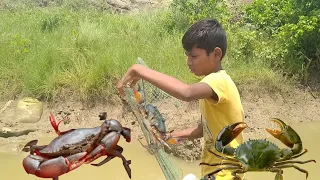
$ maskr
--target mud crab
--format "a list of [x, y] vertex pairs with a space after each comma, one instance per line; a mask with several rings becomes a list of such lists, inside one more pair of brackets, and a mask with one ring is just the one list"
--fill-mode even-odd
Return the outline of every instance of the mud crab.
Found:
[[143, 145], [142, 142], [139, 141], [142, 146], [148, 149], [151, 154], [154, 154], [158, 149], [164, 145], [168, 148], [171, 149], [171, 148], [166, 140], [166, 133], [167, 133], [166, 129], [165, 120], [160, 112], [157, 107], [150, 104], [148, 104], [143, 108], [144, 114], [146, 116], [143, 122], [145, 129], [150, 129], [150, 134], [151, 134], [153, 138], [153, 142], [150, 141], [148, 146]]
[[157, 130], [162, 136], [165, 136], [166, 132], [165, 120], [158, 109], [154, 106], [150, 104], [148, 104], [147, 106], [146, 104], [145, 110], [147, 115], [147, 119], [151, 121], [151, 126]]
[[266, 128], [266, 131], [290, 148], [281, 149], [271, 142], [264, 140], [250, 140], [240, 144], [237, 148], [233, 148], [227, 145], [243, 131], [248, 125], [243, 122], [238, 122], [224, 127], [217, 136], [215, 147], [218, 152], [222, 153], [227, 156], [222, 156], [210, 150], [207, 150], [219, 158], [230, 161], [225, 161], [218, 163], [211, 164], [203, 162], [199, 165], [218, 166], [222, 165], [223, 167], [219, 168], [211, 173], [206, 175], [203, 179], [209, 179], [214, 178], [213, 174], [217, 173], [222, 170], [232, 170], [233, 179], [238, 180], [242, 179], [237, 174], [244, 173], [250, 171], [267, 171], [276, 173], [275, 180], [282, 180], [283, 168], [288, 168], [292, 167], [306, 174], [306, 179], [308, 176], [308, 171], [302, 169], [293, 163], [303, 164], [311, 162], [316, 162], [315, 160], [299, 161], [291, 160], [301, 156], [307, 152], [307, 148], [302, 152], [303, 149], [302, 142], [299, 136], [291, 127], [287, 125], [281, 120], [273, 117], [271, 120], [280, 126], [280, 130], [273, 130]]
[[127, 142], [131, 142], [131, 130], [125, 127], [122, 127], [118, 121], [113, 119], [106, 120], [106, 112], [99, 114], [100, 120], [104, 120], [101, 126], [90, 128], [71, 129], [64, 132], [59, 131], [58, 126], [61, 122], [61, 121], [57, 124], [52, 113], [50, 113], [50, 121], [58, 136], [47, 145], [41, 146], [37, 146], [37, 140], [30, 141], [24, 146], [23, 151], [31, 153], [23, 161], [23, 167], [28, 174], [33, 174], [42, 178], [52, 178], [55, 180], [60, 176], [73, 170], [79, 167], [83, 164], [87, 164], [92, 162], [102, 156], [107, 156], [104, 160], [97, 164], [90, 164], [96, 166], [101, 166], [115, 157], [121, 158], [126, 171], [131, 180], [131, 170], [128, 164], [131, 164], [131, 160], [126, 160], [122, 154], [123, 148], [117, 144], [121, 135], [125, 138]]

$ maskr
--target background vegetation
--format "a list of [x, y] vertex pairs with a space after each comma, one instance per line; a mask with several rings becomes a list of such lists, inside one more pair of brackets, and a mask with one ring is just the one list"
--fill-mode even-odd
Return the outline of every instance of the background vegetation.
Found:
[[14, 98], [21, 95], [28, 95], [45, 100], [51, 100], [62, 94], [68, 94], [84, 102], [97, 99], [105, 100], [117, 94], [115, 87], [116, 82], [132, 64], [136, 63], [137, 57], [141, 57], [150, 67], [162, 72], [172, 75], [186, 82], [195, 82], [199, 79], [191, 74], [186, 67], [184, 52], [181, 45], [181, 38], [185, 30], [194, 22], [199, 19], [210, 17], [216, 18], [222, 23], [228, 34], [228, 45], [227, 55], [223, 62], [224, 67], [238, 84], [249, 84], [254, 83], [263, 88], [269, 90], [281, 89], [282, 85], [294, 82], [308, 83], [310, 77], [319, 78], [320, 64], [320, 16], [320, 2], [309, 0], [300, 1], [292, 0], [257, 0], [250, 4], [243, 6], [233, 6], [221, 0], [173, 0], [169, 9], [152, 10], [151, 12], [131, 13], [117, 13], [105, 4], [93, 5], [84, 0], [72, 0], [42, 1], [48, 4], [39, 4], [40, 1], [23, 0], [4, 0], [0, 9], [0, 98]]

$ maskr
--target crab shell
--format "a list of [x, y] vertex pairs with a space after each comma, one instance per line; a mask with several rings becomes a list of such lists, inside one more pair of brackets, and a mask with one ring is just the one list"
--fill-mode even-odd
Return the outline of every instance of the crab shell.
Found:
[[110, 132], [113, 131], [120, 133], [123, 133], [123, 128], [120, 123], [116, 120], [111, 119], [109, 120], [105, 120], [101, 126], [93, 128], [85, 128], [75, 129], [69, 132], [64, 134], [57, 137], [53, 140], [44, 148], [38, 151], [41, 154], [50, 157], [67, 156], [82, 152], [90, 152], [98, 145], [103, 137]]

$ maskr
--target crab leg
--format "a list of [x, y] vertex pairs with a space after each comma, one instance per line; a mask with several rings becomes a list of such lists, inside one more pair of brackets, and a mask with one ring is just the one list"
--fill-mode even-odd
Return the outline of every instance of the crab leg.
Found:
[[205, 163], [200, 163], [199, 165], [216, 166], [221, 165], [230, 165], [234, 166], [243, 167], [239, 164], [238, 164], [230, 162], [221, 162], [219, 163], [211, 163], [213, 164]]
[[311, 162], [315, 162], [316, 164], [316, 161], [314, 160], [308, 160], [306, 161], [285, 161], [279, 162], [274, 164], [274, 166], [282, 165], [292, 163], [305, 164]]
[[208, 150], [209, 152], [213, 154], [217, 157], [223, 159], [232, 161], [236, 162], [240, 162], [236, 159], [228, 157], [224, 157], [217, 154], [209, 149]]
[[97, 164], [90, 164], [93, 166], [100, 166], [108, 162], [117, 156], [106, 156], [108, 157], [104, 159], [104, 160]]
[[52, 126], [57, 134], [60, 135], [67, 133], [73, 130], [75, 129], [66, 130], [68, 131], [60, 132], [60, 130], [58, 128], [59, 124], [65, 120], [65, 119], [60, 120], [57, 124], [56, 121], [52, 112], [50, 112], [50, 114], [49, 119]]
[[97, 146], [94, 150], [85, 157], [85, 163], [89, 163], [93, 161], [102, 156], [106, 155], [110, 156], [98, 164], [93, 164], [94, 166], [98, 166], [103, 164], [109, 161], [115, 157], [118, 157], [122, 159], [124, 167], [127, 172], [127, 173], [131, 180], [131, 170], [129, 166], [131, 163], [131, 161], [129, 159], [128, 162], [122, 154], [120, 153], [123, 153], [119, 151], [121, 147], [116, 147], [118, 146], [117, 144], [120, 138], [120, 134], [116, 132], [112, 131], [104, 137], [101, 141], [101, 145]]
[[[97, 164], [92, 164], [90, 165], [96, 166], [100, 166], [108, 162], [114, 158], [117, 157], [112, 155], [110, 156], [109, 156], [99, 163]], [[117, 145], [114, 149], [115, 149], [119, 152], [122, 153], [123, 152], [123, 148], [122, 147]]]
[[279, 165], [281, 166], [276, 166], [276, 168], [282, 168], [280, 169], [284, 168], [288, 168], [292, 167], [296, 169], [301, 172], [305, 173], [306, 175], [306, 180], [308, 177], [308, 171], [305, 170], [298, 167], [299, 166], [293, 165]]
[[223, 170], [241, 170], [239, 167], [235, 166], [224, 166], [226, 167], [216, 169], [216, 170], [206, 175], [205, 175], [204, 179], [206, 179], [206, 177], [209, 178], [211, 178], [212, 175], [217, 173]]
[[120, 134], [119, 134], [116, 132], [111, 132], [105, 136], [101, 141], [105, 149], [106, 154], [116, 156], [121, 158], [123, 162], [123, 164], [128, 175], [131, 180], [131, 170], [129, 166], [131, 163], [131, 161], [127, 161], [124, 156], [120, 152], [113, 148], [117, 146], [117, 144], [120, 138]]
[[126, 160], [126, 158], [119, 152], [113, 149], [108, 152], [108, 153], [121, 158], [123, 162], [123, 165], [130, 179], [131, 179], [131, 168], [128, 166], [131, 164], [131, 160]]
[[231, 172], [233, 173], [230, 173], [234, 176], [233, 180], [241, 180], [241, 178], [236, 174], [243, 174], [247, 171], [242, 169], [238, 169]]
[[282, 177], [283, 171], [283, 170], [277, 167], [278, 168], [272, 168], [268, 171], [273, 172], [275, 172], [276, 173], [275, 180], [283, 180], [283, 175]]
[[308, 150], [306, 148], [302, 153], [292, 156], [292, 160], [294, 158], [297, 158], [308, 152]]

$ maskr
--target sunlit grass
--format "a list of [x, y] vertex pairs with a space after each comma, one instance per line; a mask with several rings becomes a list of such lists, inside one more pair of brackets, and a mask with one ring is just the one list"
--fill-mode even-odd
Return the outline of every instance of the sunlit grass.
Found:
[[[16, 10], [0, 10], [0, 60], [1, 64], [0, 91], [1, 98], [12, 98], [22, 93], [39, 98], [51, 99], [60, 94], [62, 89], [67, 89], [73, 92], [74, 97], [84, 101], [99, 97], [103, 99], [116, 94], [115, 83], [125, 72], [129, 67], [135, 63], [138, 57], [142, 58], [150, 68], [169, 74], [189, 83], [195, 82], [200, 79], [192, 75], [188, 70], [184, 53], [181, 44], [181, 39], [183, 32], [166, 30], [166, 25], [168, 21], [167, 11], [157, 11], [146, 13], [122, 15], [87, 9], [83, 10], [73, 11], [65, 7], [57, 7], [53, 8], [24, 8]], [[274, 83], [276, 87], [280, 76], [261, 61], [250, 63], [243, 62], [243, 59], [235, 59], [230, 54], [223, 61], [224, 67], [237, 83], [248, 83], [252, 81], [267, 82], [270, 86]]]

